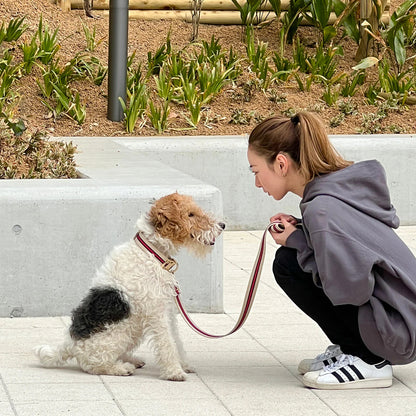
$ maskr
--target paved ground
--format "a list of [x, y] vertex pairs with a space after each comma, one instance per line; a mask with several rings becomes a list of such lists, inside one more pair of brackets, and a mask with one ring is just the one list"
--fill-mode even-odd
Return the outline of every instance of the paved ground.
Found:
[[[306, 357], [313, 357], [325, 349], [328, 342], [316, 325], [301, 314], [276, 286], [269, 268], [275, 247], [269, 237], [267, 259], [252, 312], [244, 328], [230, 337], [217, 340], [205, 339], [193, 333], [180, 318], [181, 333], [191, 362], [198, 371], [182, 383], [158, 380], [158, 372], [149, 350], [142, 350], [147, 365], [130, 377], [91, 376], [74, 367], [63, 369], [46, 369], [39, 367], [31, 352], [32, 347], [40, 343], [60, 341], [64, 327], [68, 322], [68, 317], [0, 319], [0, 416], [121, 416], [164, 416], [168, 416], [285, 415], [295, 416], [364, 415], [403, 416], [416, 414], [416, 364], [394, 368], [394, 385], [389, 389], [331, 392], [306, 389], [302, 384], [296, 370], [298, 361]], [[208, 315], [196, 314], [192, 317], [205, 330], [217, 333], [227, 332], [238, 317], [250, 272], [262, 232], [226, 232], [224, 236], [224, 301], [226, 313], [222, 315]], [[416, 254], [416, 227], [402, 227], [400, 234]]]

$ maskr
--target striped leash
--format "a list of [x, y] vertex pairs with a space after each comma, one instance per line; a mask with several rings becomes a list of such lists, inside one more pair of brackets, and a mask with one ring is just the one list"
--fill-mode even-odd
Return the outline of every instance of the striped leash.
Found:
[[[264, 231], [261, 241], [255, 262], [252, 269], [240, 315], [234, 327], [228, 333], [220, 335], [211, 334], [199, 328], [191, 319], [185, 309], [180, 298], [180, 288], [176, 282], [175, 287], [176, 292], [175, 301], [179, 311], [185, 321], [190, 327], [194, 331], [203, 336], [209, 338], [222, 338], [230, 335], [239, 330], [243, 325], [247, 319], [254, 301], [263, 265], [266, 249], [266, 237], [269, 230], [277, 232], [281, 232], [285, 229], [281, 223], [270, 223]], [[177, 269], [177, 264], [175, 260], [164, 256], [153, 246], [142, 237], [138, 232], [135, 237], [136, 243], [143, 249], [150, 252], [161, 263], [163, 268], [173, 274]]]

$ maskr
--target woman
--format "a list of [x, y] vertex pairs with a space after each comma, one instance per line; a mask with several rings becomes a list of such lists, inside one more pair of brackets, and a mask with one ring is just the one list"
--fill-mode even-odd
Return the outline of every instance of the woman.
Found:
[[248, 151], [250, 167], [255, 176], [255, 184], [277, 200], [281, 200], [289, 191], [300, 196], [301, 221], [282, 213], [272, 217], [271, 222], [280, 221], [285, 227], [283, 232], [271, 232], [273, 238], [281, 247], [277, 250], [273, 268], [276, 281], [299, 308], [317, 322], [332, 343], [325, 352], [312, 359], [303, 360], [299, 365], [305, 386], [323, 389], [342, 389], [387, 387], [392, 384], [392, 364], [405, 364], [416, 360], [416, 258], [392, 229], [398, 227], [399, 220], [391, 203], [384, 170], [378, 161], [372, 160], [356, 163], [345, 160], [334, 149], [320, 121], [311, 113], [301, 112], [291, 118], [273, 117], [261, 123], [250, 133]]

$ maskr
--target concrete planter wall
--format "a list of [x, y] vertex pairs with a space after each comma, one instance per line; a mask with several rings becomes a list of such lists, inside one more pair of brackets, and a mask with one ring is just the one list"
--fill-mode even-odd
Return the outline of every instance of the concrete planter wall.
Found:
[[[227, 229], [263, 229], [268, 223], [270, 216], [278, 212], [285, 212], [299, 215], [299, 197], [289, 194], [281, 201], [275, 201], [254, 186], [254, 178], [249, 169], [246, 155], [247, 149], [247, 136], [211, 136], [210, 137], [168, 138], [138, 138], [116, 139], [118, 143], [149, 157], [157, 160], [215, 186], [221, 191], [224, 205], [224, 214]], [[359, 161], [369, 159], [378, 159], [385, 168], [393, 202], [403, 225], [416, 224], [416, 135], [364, 135], [342, 136], [331, 136], [331, 141], [339, 152], [348, 160]]]
[[[0, 246], [0, 316], [48, 316], [68, 314], [77, 304], [88, 288], [96, 269], [113, 246], [134, 237], [134, 224], [140, 213], [146, 212], [154, 198], [176, 191], [192, 195], [203, 208], [224, 219], [228, 230], [265, 228], [270, 216], [278, 212], [286, 212], [298, 215], [299, 197], [289, 196], [282, 201], [275, 201], [254, 186], [254, 178], [249, 171], [246, 157], [247, 137], [243, 136], [212, 137], [102, 138], [70, 138], [78, 147], [77, 162], [84, 179], [70, 180], [0, 180], [0, 228], [2, 235]], [[356, 161], [377, 158], [385, 167], [393, 201], [403, 225], [416, 224], [416, 136], [332, 136], [333, 143], [346, 158]], [[222, 242], [220, 238], [211, 255], [203, 260], [191, 258], [185, 251], [178, 258], [180, 267], [176, 275], [181, 284], [185, 304], [191, 312], [222, 312]]]

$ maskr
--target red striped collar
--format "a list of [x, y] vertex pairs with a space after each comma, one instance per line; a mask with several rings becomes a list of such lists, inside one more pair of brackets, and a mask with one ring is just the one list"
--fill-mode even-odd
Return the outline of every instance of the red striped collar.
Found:
[[148, 252], [152, 254], [161, 264], [162, 268], [173, 274], [177, 271], [178, 267], [178, 263], [174, 259], [169, 257], [167, 258], [142, 236], [140, 232], [135, 235], [134, 240], [139, 247]]

